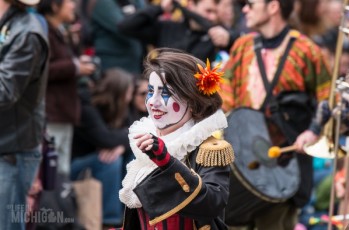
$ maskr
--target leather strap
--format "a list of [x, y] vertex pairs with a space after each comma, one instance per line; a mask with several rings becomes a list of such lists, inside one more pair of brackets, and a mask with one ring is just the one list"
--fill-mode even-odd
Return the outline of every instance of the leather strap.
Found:
[[261, 36], [256, 36], [254, 40], [255, 40], [255, 51], [257, 58], [258, 65], [262, 78], [263, 82], [266, 92], [266, 96], [264, 101], [260, 109], [261, 111], [265, 111], [267, 105], [273, 96], [272, 91], [279, 79], [285, 63], [290, 50], [291, 49], [293, 44], [296, 39], [295, 37], [291, 37], [288, 43], [284, 53], [280, 61], [276, 71], [273, 79], [271, 83], [268, 80], [261, 53], [262, 45], [262, 43]]

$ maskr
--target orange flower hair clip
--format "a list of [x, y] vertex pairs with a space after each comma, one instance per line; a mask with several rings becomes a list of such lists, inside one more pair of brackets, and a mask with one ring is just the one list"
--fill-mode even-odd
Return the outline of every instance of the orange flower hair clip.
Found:
[[221, 78], [224, 74], [225, 73], [217, 70], [220, 68], [220, 64], [219, 64], [214, 68], [211, 71], [210, 63], [208, 59], [207, 58], [206, 68], [204, 68], [199, 64], [197, 64], [198, 67], [201, 73], [197, 72], [194, 76], [198, 80], [197, 85], [199, 88], [200, 92], [201, 92], [205, 95], [211, 95], [217, 92], [220, 88], [219, 83], [220, 83], [222, 79]]

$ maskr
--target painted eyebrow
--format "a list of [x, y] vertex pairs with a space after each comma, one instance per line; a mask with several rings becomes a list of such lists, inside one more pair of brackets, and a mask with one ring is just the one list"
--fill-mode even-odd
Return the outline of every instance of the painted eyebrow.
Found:
[[[166, 87], [162, 86], [159, 86], [158, 89], [163, 90], [163, 89], [167, 89], [167, 90], [169, 89], [165, 86]], [[148, 83], [148, 88], [152, 88], [153, 90], [154, 86], [153, 85], [149, 84]]]
[[[166, 84], [163, 86], [158, 86], [159, 91], [160, 90], [164, 90], [164, 88], [167, 92], [168, 93], [171, 95], [172, 95], [171, 91], [169, 89]], [[149, 89], [154, 89], [154, 86], [150, 84], [148, 84], [148, 89], [151, 88]]]

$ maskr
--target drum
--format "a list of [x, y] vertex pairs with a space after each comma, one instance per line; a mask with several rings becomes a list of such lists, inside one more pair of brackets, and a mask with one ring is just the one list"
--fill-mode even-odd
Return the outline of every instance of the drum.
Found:
[[294, 152], [286, 164], [280, 164], [277, 159], [268, 158], [268, 150], [272, 145], [266, 123], [264, 114], [259, 111], [248, 108], [239, 108], [232, 111], [227, 118], [229, 127], [224, 130], [224, 137], [233, 147], [235, 155], [235, 160], [231, 165], [230, 193], [225, 215], [226, 223], [231, 226], [237, 226], [247, 224], [259, 213], [276, 203], [283, 202], [290, 198], [297, 192], [300, 182], [300, 174], [297, 159]]

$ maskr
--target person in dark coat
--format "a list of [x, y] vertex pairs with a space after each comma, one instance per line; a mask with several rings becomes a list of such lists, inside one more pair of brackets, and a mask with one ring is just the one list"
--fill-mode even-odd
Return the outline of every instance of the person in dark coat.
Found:
[[78, 124], [80, 115], [80, 104], [77, 92], [77, 81], [79, 77], [92, 74], [95, 70], [95, 65], [91, 63], [88, 57], [77, 57], [73, 55], [73, 51], [70, 46], [64, 24], [73, 22], [75, 19], [75, 2], [70, 0], [42, 0], [38, 6], [38, 12], [44, 15], [48, 23], [50, 50], [49, 69], [46, 96], [46, 107], [47, 131], [49, 135], [54, 137], [56, 149], [58, 153], [58, 171], [63, 174], [69, 175], [70, 170], [71, 146], [74, 125]]
[[132, 98], [133, 88], [133, 80], [131, 74], [118, 68], [113, 68], [106, 71], [104, 75], [96, 84], [92, 89], [82, 86], [79, 91], [79, 95], [81, 99], [81, 115], [79, 125], [74, 127], [73, 146], [73, 155], [71, 169], [71, 178], [74, 180], [78, 179], [79, 174], [86, 169], [90, 168], [93, 176], [102, 183], [103, 192], [102, 194], [103, 224], [107, 227], [113, 227], [121, 225], [123, 216], [123, 206], [117, 196], [117, 192], [121, 188], [121, 184], [123, 169], [123, 162], [126, 154], [130, 152], [128, 137], [128, 130], [123, 125], [128, 113], [128, 108]]
[[215, 69], [211, 70], [209, 64], [205, 65], [202, 61], [184, 52], [174, 49], [157, 49], [150, 53], [145, 63], [145, 76], [149, 76], [149, 83], [146, 104], [149, 116], [134, 123], [129, 130], [130, 145], [136, 158], [128, 164], [123, 186], [119, 193], [121, 201], [127, 206], [125, 216], [123, 230], [134, 229], [154, 229], [185, 230], [198, 229], [202, 228], [216, 230], [226, 229], [223, 219], [224, 209], [228, 200], [230, 164], [233, 159], [233, 151], [231, 145], [225, 141], [212, 138], [212, 132], [222, 129], [228, 125], [224, 114], [220, 109], [222, 101], [217, 92], [217, 85], [222, 74]]
[[144, 0], [87, 0], [91, 5], [91, 1], [95, 3], [91, 10], [90, 22], [92, 31], [92, 38], [96, 56], [101, 57], [101, 66], [103, 71], [110, 68], [118, 67], [135, 74], [140, 74], [142, 70], [141, 68], [144, 49], [142, 42], [130, 37], [126, 36], [117, 28], [117, 24], [125, 18], [134, 13], [137, 9], [141, 9], [145, 4]]

